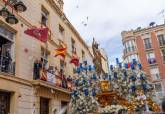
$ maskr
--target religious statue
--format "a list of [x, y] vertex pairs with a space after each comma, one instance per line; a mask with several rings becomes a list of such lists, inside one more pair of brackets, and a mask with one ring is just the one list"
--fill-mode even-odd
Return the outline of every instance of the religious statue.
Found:
[[95, 64], [97, 74], [100, 75], [101, 75], [103, 70], [102, 67], [102, 55], [99, 49], [99, 44], [95, 41], [94, 37], [93, 39], [92, 48], [94, 57], [93, 60], [94, 66]]

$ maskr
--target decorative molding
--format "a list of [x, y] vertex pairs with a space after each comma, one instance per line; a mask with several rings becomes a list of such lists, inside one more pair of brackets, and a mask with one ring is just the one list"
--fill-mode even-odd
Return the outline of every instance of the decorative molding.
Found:
[[4, 79], [10, 81], [22, 84], [29, 86], [32, 86], [31, 81], [26, 80], [15, 76], [10, 74], [0, 72], [0, 79]]

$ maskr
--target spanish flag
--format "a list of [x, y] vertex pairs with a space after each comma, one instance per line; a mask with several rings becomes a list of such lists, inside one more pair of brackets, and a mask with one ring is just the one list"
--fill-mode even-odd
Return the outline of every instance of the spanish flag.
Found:
[[62, 56], [64, 59], [66, 55], [66, 48], [58, 48], [60, 49], [56, 49], [55, 52], [55, 57], [60, 56]]
[[40, 79], [44, 81], [47, 81], [47, 77], [46, 72], [44, 69], [41, 69], [40, 72]]

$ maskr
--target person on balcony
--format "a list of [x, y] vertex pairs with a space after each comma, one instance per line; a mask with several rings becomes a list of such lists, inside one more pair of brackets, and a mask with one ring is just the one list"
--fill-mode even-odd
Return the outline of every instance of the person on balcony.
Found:
[[5, 71], [8, 72], [12, 69], [10, 69], [11, 67], [11, 63], [12, 61], [10, 49], [7, 49], [6, 53], [5, 54]]
[[67, 88], [67, 82], [64, 74], [64, 70], [62, 69], [60, 69], [60, 75], [62, 79], [62, 86], [63, 88]]

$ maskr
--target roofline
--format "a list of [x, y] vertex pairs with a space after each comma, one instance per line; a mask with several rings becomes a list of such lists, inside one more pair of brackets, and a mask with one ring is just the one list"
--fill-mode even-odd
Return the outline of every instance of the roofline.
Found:
[[151, 27], [149, 27], [138, 30], [137, 29], [135, 30], [123, 31], [122, 30], [121, 34], [124, 33], [130, 32], [137, 33], [146, 31], [155, 29], [161, 27], [165, 27], [165, 24], [160, 24], [162, 25], [158, 25]]
[[83, 44], [86, 48], [91, 56], [93, 57], [89, 50], [88, 46], [78, 32], [71, 23], [68, 19], [63, 11], [61, 11], [61, 10], [56, 4], [53, 0], [47, 0], [50, 4], [55, 10], [60, 17], [61, 17], [63, 16], [63, 20], [68, 22], [65, 22], [65, 23], [75, 34], [78, 38]]

